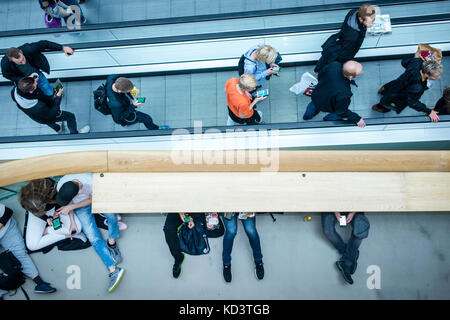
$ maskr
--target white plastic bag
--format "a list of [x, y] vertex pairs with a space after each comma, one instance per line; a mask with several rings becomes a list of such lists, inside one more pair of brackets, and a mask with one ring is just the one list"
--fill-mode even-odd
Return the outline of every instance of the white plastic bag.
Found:
[[301, 81], [293, 85], [289, 90], [297, 95], [301, 93], [302, 93], [306, 96], [311, 96], [312, 92], [316, 85], [317, 85], [318, 81], [313, 75], [308, 72], [306, 72], [301, 76]]

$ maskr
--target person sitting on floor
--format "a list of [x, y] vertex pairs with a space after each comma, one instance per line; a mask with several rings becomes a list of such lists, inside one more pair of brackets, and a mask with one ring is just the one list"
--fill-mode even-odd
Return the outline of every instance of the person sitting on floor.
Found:
[[437, 102], [434, 109], [433, 110], [437, 113], [441, 115], [446, 115], [450, 114], [450, 85], [448, 85], [444, 88], [443, 95]]

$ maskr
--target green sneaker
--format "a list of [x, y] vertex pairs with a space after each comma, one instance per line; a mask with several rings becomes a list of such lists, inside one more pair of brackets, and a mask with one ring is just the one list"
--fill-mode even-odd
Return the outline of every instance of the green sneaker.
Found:
[[107, 292], [110, 293], [114, 291], [117, 287], [121, 280], [125, 271], [126, 270], [117, 266], [115, 270], [109, 274], [110, 282], [110, 284]]

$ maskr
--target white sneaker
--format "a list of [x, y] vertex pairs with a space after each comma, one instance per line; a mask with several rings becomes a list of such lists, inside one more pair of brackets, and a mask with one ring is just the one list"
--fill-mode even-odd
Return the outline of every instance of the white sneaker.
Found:
[[79, 133], [86, 133], [90, 132], [90, 127], [87, 125], [85, 126], [79, 130]]

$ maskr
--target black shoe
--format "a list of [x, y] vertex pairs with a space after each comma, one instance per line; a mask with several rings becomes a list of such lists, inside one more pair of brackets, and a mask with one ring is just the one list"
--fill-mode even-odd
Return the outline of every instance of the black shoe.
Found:
[[179, 263], [175, 262], [173, 266], [173, 276], [174, 278], [178, 278], [180, 275], [182, 271], [182, 263], [183, 263], [185, 258], [185, 254], [183, 252], [183, 258], [181, 262]]
[[226, 283], [227, 282], [231, 282], [232, 278], [231, 269], [231, 265], [224, 265], [223, 268], [223, 275]]
[[343, 277], [346, 282], [350, 284], [353, 284], [353, 280], [349, 272], [345, 270], [345, 267], [343, 261], [336, 261], [336, 265], [339, 270], [340, 270]]
[[255, 260], [255, 274], [258, 280], [262, 280], [264, 277], [264, 270], [263, 263], [262, 261], [256, 262]]
[[357, 252], [356, 258], [354, 262], [351, 267], [350, 271], [350, 275], [351, 273], [352, 275], [355, 273], [357, 266], [357, 261], [359, 257], [359, 249]]

